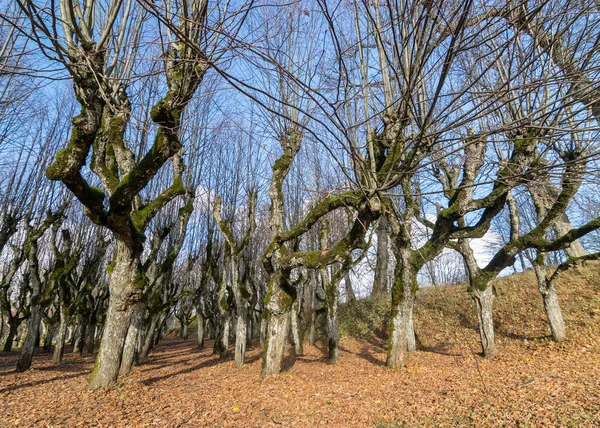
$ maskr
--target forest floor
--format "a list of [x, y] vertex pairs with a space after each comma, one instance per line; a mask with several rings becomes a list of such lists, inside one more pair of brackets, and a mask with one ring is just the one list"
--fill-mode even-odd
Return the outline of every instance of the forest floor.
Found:
[[94, 362], [93, 356], [80, 357], [67, 354], [63, 365], [53, 365], [49, 354], [40, 353], [34, 358], [33, 369], [19, 374], [13, 372], [18, 353], [0, 354], [0, 426], [312, 426], [316, 425], [389, 427], [406, 426], [600, 426], [600, 293], [598, 264], [573, 273], [569, 273], [560, 280], [558, 289], [569, 334], [569, 340], [559, 344], [549, 341], [542, 304], [531, 272], [498, 280], [495, 318], [499, 356], [491, 361], [479, 356], [474, 309], [463, 287], [427, 288], [419, 292], [415, 321], [421, 344], [419, 351], [410, 354], [406, 369], [393, 371], [385, 368], [385, 343], [379, 340], [359, 341], [349, 338], [342, 338], [340, 361], [330, 365], [324, 358], [324, 345], [305, 346], [305, 356], [295, 358], [290, 347], [285, 362], [285, 373], [274, 377], [260, 377], [261, 355], [257, 345], [248, 352], [247, 363], [242, 369], [235, 369], [232, 360], [221, 361], [212, 354], [210, 340], [204, 350], [197, 350], [194, 339], [169, 338], [163, 341], [144, 364], [138, 367], [113, 390], [87, 391], [85, 382]]

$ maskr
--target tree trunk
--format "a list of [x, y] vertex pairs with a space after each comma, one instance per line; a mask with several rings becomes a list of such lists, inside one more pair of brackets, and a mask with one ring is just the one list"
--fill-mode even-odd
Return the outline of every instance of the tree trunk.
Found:
[[328, 359], [333, 362], [336, 362], [339, 358], [339, 347], [338, 349], [339, 341], [338, 318], [337, 304], [335, 310], [336, 311], [327, 311], [328, 338]]
[[91, 375], [89, 385], [91, 389], [102, 387], [111, 387], [116, 384], [121, 364], [122, 353], [129, 325], [131, 314], [131, 310], [129, 306], [126, 302], [114, 302], [118, 298], [111, 296], [109, 299], [109, 305], [106, 317], [104, 330], [98, 353], [96, 360], [96, 364]]
[[106, 316], [102, 338], [95, 365], [90, 378], [89, 388], [110, 387], [116, 384], [121, 364], [122, 353], [134, 306], [140, 298], [145, 276], [141, 271], [141, 266], [138, 251], [133, 250], [129, 245], [117, 240], [117, 249], [113, 263], [114, 267], [110, 279], [110, 291], [108, 309]]
[[60, 323], [57, 336], [53, 357], [53, 363], [57, 364], [62, 362], [64, 354], [64, 347], [66, 339], [67, 330], [68, 324], [68, 318], [63, 309], [61, 307], [60, 312]]
[[129, 374], [134, 364], [139, 363], [139, 357], [138, 353], [140, 348], [139, 343], [141, 339], [141, 331], [143, 327], [144, 316], [146, 311], [144, 303], [140, 301], [134, 307], [123, 350], [121, 364], [119, 372], [119, 376], [123, 376]]
[[388, 247], [389, 235], [387, 220], [384, 216], [379, 221], [377, 228], [377, 255], [375, 273], [373, 287], [371, 295], [384, 294], [388, 292], [388, 269], [389, 251]]
[[67, 323], [67, 328], [64, 342], [72, 345], [76, 335], [76, 332], [74, 327], [70, 326]]
[[326, 296], [326, 312], [327, 326], [328, 348], [328, 359], [333, 362], [337, 361], [339, 357], [338, 343], [339, 341], [338, 318], [339, 292], [338, 282], [334, 280], [331, 280], [329, 269], [326, 267], [321, 270], [321, 275], [325, 290]]
[[220, 359], [224, 359], [227, 358], [229, 350], [229, 339], [231, 323], [230, 318], [227, 316], [223, 321], [220, 340], [221, 340], [220, 349]]
[[279, 312], [270, 312], [265, 342], [262, 372], [265, 375], [272, 375], [280, 373], [285, 351], [286, 340], [288, 332], [290, 306], [285, 306]]
[[86, 338], [87, 332], [87, 324], [83, 318], [80, 321], [79, 333], [77, 339], [74, 344], [73, 351], [74, 354], [79, 354], [80, 356], [84, 353], [83, 352], [85, 345]]
[[189, 328], [187, 318], [185, 318], [181, 320], [181, 335], [180, 335], [183, 340], [187, 340], [189, 337]]
[[153, 346], [154, 346], [158, 345], [164, 334], [165, 324], [167, 317], [165, 314], [162, 318], [162, 320], [159, 316], [159, 323], [158, 321], [156, 332], [154, 336]]
[[265, 344], [267, 332], [267, 323], [268, 325], [267, 312], [265, 311], [261, 313], [260, 321], [259, 342], [260, 347], [263, 349], [265, 348]]
[[303, 336], [300, 325], [301, 306], [299, 301], [297, 298], [292, 306], [292, 309], [290, 314], [291, 318], [291, 327], [294, 344], [295, 354], [297, 356], [303, 356]]
[[414, 299], [414, 294], [416, 290], [416, 273], [413, 269], [411, 263], [411, 251], [409, 247], [397, 249], [396, 254], [397, 261], [392, 289], [391, 321], [386, 366], [393, 368], [404, 368], [406, 360], [406, 355], [408, 348], [408, 334]]
[[9, 323], [9, 331], [5, 341], [3, 351], [6, 352], [10, 352], [12, 349], [14, 342], [15, 339], [17, 335], [19, 326], [19, 322], [15, 319], [16, 320], [9, 320], [8, 325]]
[[278, 270], [270, 274], [267, 298], [265, 305], [265, 309], [268, 314], [267, 329], [263, 357], [262, 373], [265, 375], [279, 374], [284, 356], [286, 341], [288, 333], [290, 313], [294, 299], [283, 288], [283, 283], [289, 281], [289, 273]]
[[356, 300], [356, 296], [352, 286], [350, 275], [350, 272], [347, 272], [344, 277], [344, 283], [346, 296], [346, 300], [348, 304], [354, 303]]
[[214, 341], [213, 346], [213, 350], [212, 354], [215, 355], [220, 355], [222, 352], [222, 347], [223, 343], [222, 336], [223, 326], [219, 323], [215, 323], [213, 329]]
[[151, 350], [153, 345], [159, 318], [157, 315], [153, 315], [149, 324], [148, 330], [145, 336], [144, 342], [141, 353], [140, 352], [139, 360], [142, 361], [147, 358]]
[[407, 328], [407, 352], [415, 352], [417, 347], [414, 326], [414, 298], [413, 303], [410, 308], [409, 318]]
[[238, 309], [237, 320], [236, 324], [235, 353], [234, 361], [237, 368], [241, 368], [244, 364], [247, 340], [247, 316], [246, 311]]
[[252, 342], [254, 326], [255, 323], [253, 317], [252, 313], [250, 314], [249, 314], [247, 319], [248, 321], [247, 330], [246, 328], [247, 333], [246, 340], [246, 349], [250, 349], [252, 346]]
[[96, 331], [96, 327], [95, 322], [91, 322], [88, 327], [88, 334], [87, 345], [88, 343], [87, 352], [90, 356], [94, 353], [95, 343]]
[[197, 335], [197, 344], [199, 349], [203, 349], [204, 347], [204, 318], [200, 310], [198, 308], [197, 313], [198, 328]]
[[[18, 331], [17, 342], [17, 346], [20, 350], [23, 347], [25, 340], [27, 336], [28, 323], [27, 322], [20, 325], [20, 329]], [[34, 342], [35, 344], [35, 340], [34, 338]]]
[[53, 324], [48, 323], [45, 333], [44, 337], [43, 350], [46, 352], [50, 352], [51, 350], [53, 339], [55, 334], [57, 330], [57, 324], [55, 323], [51, 323]]
[[473, 287], [470, 293], [476, 304], [478, 321], [478, 325], [483, 355], [487, 358], [491, 358], [497, 356], [497, 351], [495, 341], [493, 319], [493, 302], [494, 300], [493, 287], [487, 284], [486, 287]]
[[311, 321], [310, 326], [309, 341], [309, 345], [313, 347], [315, 346], [317, 338], [317, 334], [318, 318], [319, 316], [318, 311], [313, 308], [311, 312]]
[[17, 372], [22, 372], [30, 368], [35, 347], [35, 343], [42, 317], [42, 309], [40, 303], [32, 305], [30, 316], [27, 322], [27, 330], [16, 368]]

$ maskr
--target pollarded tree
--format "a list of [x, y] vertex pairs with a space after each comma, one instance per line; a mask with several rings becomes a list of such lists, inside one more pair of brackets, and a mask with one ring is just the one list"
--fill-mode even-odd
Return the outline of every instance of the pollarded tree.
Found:
[[[70, 0], [61, 0], [56, 8], [43, 1], [23, 0], [18, 3], [29, 20], [31, 37], [49, 59], [62, 63], [72, 79], [74, 92], [81, 107], [80, 114], [74, 118], [71, 137], [66, 147], [57, 153], [56, 161], [48, 168], [46, 174], [49, 179], [62, 181], [83, 205], [86, 213], [94, 222], [109, 229], [116, 240], [116, 248], [110, 275], [110, 297], [101, 346], [90, 381], [90, 387], [110, 386], [116, 382], [132, 310], [148, 280], [142, 268], [141, 259], [146, 228], [154, 216], [169, 202], [185, 192], [182, 180], [183, 165], [181, 155], [180, 129], [186, 107], [194, 95], [211, 63], [216, 46], [221, 44], [221, 34], [242, 21], [245, 15], [237, 9], [230, 13], [226, 7], [210, 6], [207, 1], [168, 1], [164, 10], [152, 2], [115, 0], [82, 2]], [[143, 154], [127, 143], [127, 128], [132, 115], [137, 111], [128, 94], [136, 72], [149, 77], [141, 60], [147, 53], [139, 52], [149, 32], [154, 32], [160, 42], [156, 71], [161, 69], [165, 88], [160, 99], [148, 113], [155, 126], [153, 143]], [[173, 178], [169, 186], [146, 200], [142, 200], [140, 193], [170, 159]], [[92, 186], [82, 173], [92, 153], [89, 166], [101, 183], [102, 189]], [[213, 22], [208, 23], [211, 12], [216, 14]], [[211, 33], [210, 24], [220, 29]]]
[[[224, 220], [221, 216], [221, 199], [218, 195], [214, 204], [214, 215], [217, 225], [228, 245], [225, 250], [230, 252], [229, 257], [226, 259], [230, 265], [223, 268], [229, 270], [231, 287], [234, 299], [236, 316], [235, 349], [235, 363], [236, 367], [243, 367], [247, 340], [248, 321], [250, 306], [250, 299], [252, 296], [252, 291], [247, 289], [247, 285], [240, 276], [240, 266], [242, 258], [251, 238], [256, 226], [255, 215], [255, 210], [257, 198], [256, 192], [250, 191], [248, 195], [248, 226], [240, 242], [236, 237], [232, 225], [232, 221]], [[247, 277], [247, 271], [243, 277]]]
[[49, 270], [50, 278], [46, 281], [41, 271], [39, 259], [39, 244], [42, 237], [48, 228], [52, 228], [51, 240], [56, 239], [56, 231], [64, 219], [64, 213], [67, 203], [63, 203], [55, 213], [49, 212], [43, 222], [37, 228], [26, 222], [25, 224], [26, 238], [23, 251], [27, 264], [26, 280], [22, 286], [30, 290], [27, 325], [27, 330], [16, 368], [20, 372], [30, 368], [41, 322], [43, 309], [51, 299], [54, 283], [64, 279], [76, 265], [75, 260], [69, 260], [69, 265], [65, 267], [64, 260], [55, 259]]

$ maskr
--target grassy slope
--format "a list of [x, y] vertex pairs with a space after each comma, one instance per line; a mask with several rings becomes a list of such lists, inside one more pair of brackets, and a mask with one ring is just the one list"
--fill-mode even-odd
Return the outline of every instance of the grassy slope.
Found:
[[[421, 288], [418, 292], [415, 307], [415, 326], [421, 347], [430, 350], [460, 345], [479, 349], [476, 331], [477, 324], [475, 308], [463, 285]], [[549, 340], [550, 330], [547, 324], [540, 294], [536, 286], [534, 272], [527, 271], [494, 280], [496, 298], [494, 304], [494, 320], [498, 343], [501, 347], [504, 342], [514, 340], [527, 342], [544, 342]], [[583, 267], [561, 274], [557, 286], [560, 302], [570, 338], [579, 338], [588, 334], [591, 329], [596, 329], [600, 320], [600, 263], [590, 263]], [[340, 335], [360, 340], [384, 340], [387, 336], [387, 322], [389, 311], [389, 296], [359, 300], [353, 306], [342, 305], [340, 312]]]

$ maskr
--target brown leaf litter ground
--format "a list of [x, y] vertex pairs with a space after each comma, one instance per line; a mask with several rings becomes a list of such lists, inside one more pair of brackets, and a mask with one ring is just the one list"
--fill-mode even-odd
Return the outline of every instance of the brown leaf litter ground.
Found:
[[231, 359], [223, 362], [212, 354], [210, 340], [203, 351], [197, 350], [193, 339], [168, 338], [161, 343], [147, 361], [112, 390], [88, 391], [85, 384], [95, 358], [66, 355], [64, 365], [53, 365], [49, 354], [36, 354], [32, 369], [21, 374], [13, 372], [18, 353], [0, 354], [0, 426], [217, 426], [221, 427], [304, 426], [324, 425], [353, 427], [442, 426], [600, 426], [600, 294], [598, 265], [565, 275], [559, 283], [559, 293], [570, 338], [559, 345], [548, 340], [542, 304], [531, 273], [517, 275], [498, 281], [495, 318], [500, 355], [494, 361], [479, 357], [474, 310], [462, 286], [420, 290], [416, 311], [416, 327], [422, 343], [418, 351], [410, 355], [406, 369], [394, 371], [384, 367], [385, 347], [382, 341], [358, 341], [348, 338], [341, 339], [341, 359], [336, 365], [325, 361], [323, 343], [316, 347], [305, 346], [305, 356], [295, 358], [290, 347], [285, 362], [286, 371], [277, 377], [260, 377], [261, 355], [257, 345], [249, 350], [245, 367], [236, 370]]

